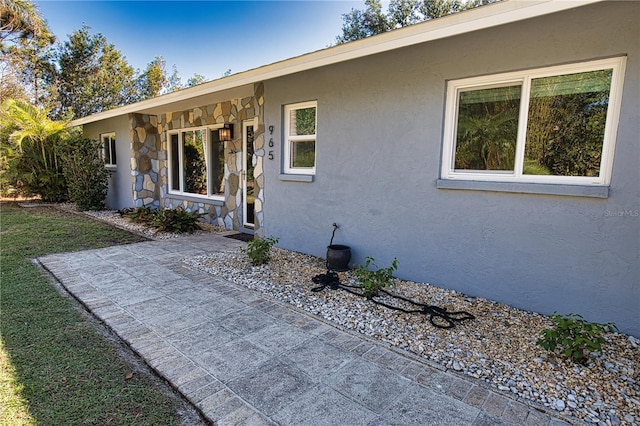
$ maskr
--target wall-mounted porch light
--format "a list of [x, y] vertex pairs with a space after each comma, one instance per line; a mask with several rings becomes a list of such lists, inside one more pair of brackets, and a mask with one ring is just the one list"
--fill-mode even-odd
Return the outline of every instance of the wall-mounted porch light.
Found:
[[233, 124], [225, 124], [224, 127], [219, 129], [218, 132], [218, 137], [220, 141], [224, 142], [233, 140]]

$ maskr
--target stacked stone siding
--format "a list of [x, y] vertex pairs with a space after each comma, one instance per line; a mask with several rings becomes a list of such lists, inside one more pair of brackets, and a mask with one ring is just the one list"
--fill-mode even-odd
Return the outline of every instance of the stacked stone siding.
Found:
[[[204, 219], [211, 223], [231, 229], [240, 229], [242, 225], [242, 215], [243, 197], [241, 181], [242, 159], [242, 121], [258, 118], [254, 127], [254, 156], [252, 160], [254, 168], [255, 188], [255, 232], [260, 235], [260, 226], [263, 218], [262, 207], [264, 200], [264, 177], [263, 173], [264, 141], [263, 106], [264, 106], [263, 83], [255, 84], [255, 96], [221, 102], [182, 111], [177, 111], [157, 116], [138, 114], [130, 114], [132, 144], [131, 149], [133, 197], [136, 206], [148, 206], [166, 208], [174, 208], [181, 206], [189, 211], [196, 211], [205, 215]], [[168, 178], [168, 148], [167, 131], [223, 124], [234, 124], [234, 139], [226, 143], [225, 150], [226, 165], [225, 170], [225, 193], [224, 202], [219, 200], [201, 199], [191, 196], [182, 196], [169, 193]]]
[[264, 160], [266, 155], [265, 144], [264, 106], [264, 83], [258, 83], [254, 85], [254, 92], [255, 114], [258, 118], [258, 125], [254, 132], [254, 153], [253, 164], [254, 168], [255, 190], [255, 229], [256, 235], [260, 237], [264, 236], [262, 226], [264, 215], [263, 211], [265, 182], [264, 177]]
[[146, 206], [155, 207], [160, 207], [160, 189], [159, 185], [160, 179], [160, 162], [164, 157], [166, 161], [166, 151], [162, 154], [157, 117], [143, 114], [129, 114], [130, 123], [131, 157], [131, 175], [133, 191], [133, 199], [136, 207]]

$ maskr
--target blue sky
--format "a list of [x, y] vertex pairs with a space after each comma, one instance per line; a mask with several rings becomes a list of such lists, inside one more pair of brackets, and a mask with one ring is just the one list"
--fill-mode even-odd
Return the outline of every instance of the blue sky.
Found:
[[42, 0], [34, 2], [60, 42], [68, 40], [68, 35], [85, 24], [91, 27], [91, 33], [101, 33], [124, 54], [130, 66], [142, 70], [158, 54], [165, 58], [169, 74], [172, 65], [176, 64], [183, 83], [195, 73], [202, 74], [209, 80], [219, 78], [229, 69], [234, 73], [268, 64], [324, 48], [334, 43], [342, 28], [342, 14], [347, 13], [353, 8], [364, 9], [364, 2], [335, 0], [311, 1], [304, 0], [286, 1], [97, 1], [90, 0], [75, 1]]

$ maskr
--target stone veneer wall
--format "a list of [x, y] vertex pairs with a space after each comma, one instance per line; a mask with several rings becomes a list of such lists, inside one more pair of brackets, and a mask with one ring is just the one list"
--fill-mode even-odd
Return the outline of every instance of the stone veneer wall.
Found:
[[[130, 114], [132, 149], [132, 180], [135, 205], [168, 208], [184, 207], [187, 211], [197, 211], [205, 214], [205, 219], [210, 223], [236, 230], [242, 228], [242, 205], [243, 197], [241, 183], [242, 153], [242, 121], [257, 118], [257, 124], [254, 128], [254, 155], [253, 159], [255, 186], [255, 233], [261, 235], [260, 225], [263, 219], [264, 187], [263, 160], [265, 154], [264, 143], [264, 87], [261, 82], [254, 86], [254, 96], [209, 105], [162, 115], [158, 117], [139, 114]], [[234, 125], [234, 140], [226, 144], [225, 151], [226, 164], [225, 173], [226, 182], [224, 203], [217, 200], [201, 200], [194, 197], [184, 197], [168, 193], [168, 150], [167, 131], [187, 128], [229, 123]]]
[[160, 161], [166, 161], [167, 153], [161, 149], [161, 141], [159, 133], [157, 117], [143, 114], [129, 114], [130, 125], [131, 155], [131, 176], [133, 191], [133, 199], [136, 207], [148, 206], [153, 207], [160, 207], [160, 189], [159, 185], [160, 179]]
[[266, 155], [265, 138], [264, 109], [264, 84], [261, 82], [254, 85], [255, 116], [258, 117], [257, 121], [257, 125], [254, 131], [254, 154], [253, 159], [255, 186], [254, 192], [255, 196], [254, 214], [255, 216], [255, 234], [260, 237], [264, 237], [264, 232], [261, 225], [264, 223], [264, 211], [263, 213], [265, 180], [264, 179], [264, 160]]

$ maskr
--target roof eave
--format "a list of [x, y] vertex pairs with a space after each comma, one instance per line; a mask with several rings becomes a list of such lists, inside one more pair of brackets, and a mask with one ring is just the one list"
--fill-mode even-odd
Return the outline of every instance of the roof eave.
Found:
[[479, 30], [533, 18], [599, 2], [605, 0], [507, 0], [500, 2], [421, 23], [364, 39], [320, 50], [225, 77], [196, 86], [74, 120], [69, 125], [78, 126], [126, 114], [138, 112], [201, 96], [320, 67], [334, 64], [417, 44], [450, 37]]

